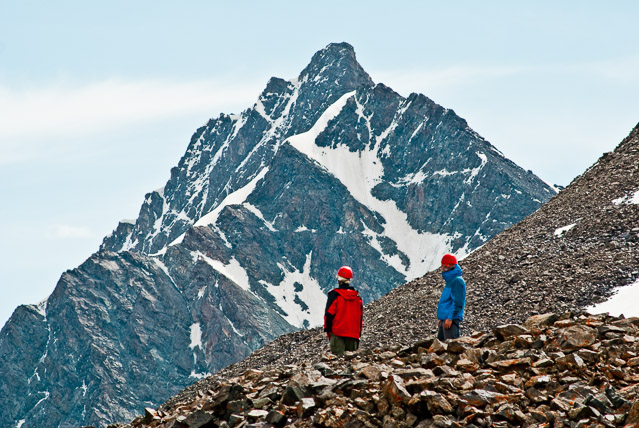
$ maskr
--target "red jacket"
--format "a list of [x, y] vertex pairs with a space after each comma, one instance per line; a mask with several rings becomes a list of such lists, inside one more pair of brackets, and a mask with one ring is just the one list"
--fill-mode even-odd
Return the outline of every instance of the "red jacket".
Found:
[[346, 288], [338, 288], [329, 292], [325, 313], [324, 322], [324, 331], [338, 336], [359, 339], [362, 331], [363, 303], [358, 291], [351, 287]]

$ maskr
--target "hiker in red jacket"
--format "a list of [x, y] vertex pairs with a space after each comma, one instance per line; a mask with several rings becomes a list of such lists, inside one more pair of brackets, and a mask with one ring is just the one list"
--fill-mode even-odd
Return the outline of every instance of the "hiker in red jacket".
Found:
[[330, 348], [332, 353], [339, 356], [346, 351], [354, 351], [358, 349], [360, 336], [362, 331], [363, 303], [357, 290], [350, 286], [350, 282], [353, 276], [352, 268], [343, 265], [338, 271], [337, 276], [339, 287], [330, 291], [328, 294], [324, 320], [324, 331], [327, 332], [330, 342]]

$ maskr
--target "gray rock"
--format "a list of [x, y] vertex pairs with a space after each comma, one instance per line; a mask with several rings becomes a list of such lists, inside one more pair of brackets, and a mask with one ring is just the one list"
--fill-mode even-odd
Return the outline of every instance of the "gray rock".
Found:
[[538, 404], [548, 402], [549, 398], [546, 394], [542, 393], [539, 389], [533, 387], [529, 387], [525, 392], [526, 397], [527, 397], [534, 403]]
[[473, 406], [478, 407], [483, 407], [489, 404], [493, 405], [497, 404], [498, 405], [503, 404], [507, 400], [507, 396], [499, 393], [482, 389], [476, 389], [472, 391], [461, 396], [461, 399]]
[[304, 398], [304, 394], [303, 389], [296, 385], [290, 385], [292, 386], [287, 386], [282, 396], [282, 403], [289, 405], [293, 405], [299, 401]]
[[524, 327], [531, 328], [541, 328], [545, 326], [551, 326], [555, 321], [559, 320], [559, 315], [552, 313], [546, 313], [548, 314], [534, 315], [528, 318], [524, 323]]
[[190, 414], [183, 422], [190, 428], [199, 428], [203, 427], [209, 423], [214, 420], [214, 415], [204, 411], [196, 411]]
[[298, 409], [298, 416], [302, 418], [308, 417], [313, 413], [317, 406], [315, 400], [311, 397], [306, 398], [302, 398], [299, 404]]
[[272, 386], [273, 387], [268, 387], [259, 392], [259, 397], [262, 398], [267, 398], [271, 400], [271, 401], [275, 401], [281, 397], [281, 393], [279, 388]]
[[383, 390], [385, 396], [391, 404], [398, 403], [406, 403], [411, 398], [411, 394], [406, 390], [405, 385], [401, 377], [397, 376], [391, 376], [385, 384]]
[[593, 344], [596, 338], [596, 331], [588, 326], [580, 326], [567, 327], [561, 335], [560, 342], [561, 349], [565, 351], [572, 351], [578, 349], [587, 347]]
[[529, 331], [523, 327], [519, 325], [511, 324], [507, 324], [509, 325], [504, 325], [493, 328], [493, 333], [498, 337], [503, 340], [508, 338], [512, 336], [516, 336], [529, 333]]
[[284, 426], [286, 423], [286, 417], [282, 412], [275, 410], [271, 410], [266, 417], [266, 421], [276, 426]]
[[449, 414], [453, 412], [453, 407], [449, 401], [445, 397], [438, 393], [433, 391], [426, 390], [420, 393], [419, 397], [426, 402], [428, 410], [432, 414]]

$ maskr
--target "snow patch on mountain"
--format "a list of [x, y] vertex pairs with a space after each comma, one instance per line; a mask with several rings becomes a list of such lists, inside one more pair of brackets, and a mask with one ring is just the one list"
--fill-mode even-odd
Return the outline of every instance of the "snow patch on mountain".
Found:
[[[207, 287], [205, 285], [198, 290], [198, 295], [197, 293], [198, 299], [198, 300], [202, 299], [204, 297], [206, 290]], [[218, 286], [217, 281], [215, 284], [216, 288]]]
[[554, 236], [558, 237], [562, 237], [563, 235], [577, 225], [574, 223], [563, 227], [557, 228], [554, 232]]
[[110, 260], [103, 260], [98, 264], [101, 266], [110, 271], [115, 272], [119, 271], [120, 270], [120, 266], [115, 262]]
[[614, 205], [629, 204], [639, 204], [639, 191], [635, 191], [632, 195], [626, 195], [623, 197], [616, 199], [612, 201]]
[[[385, 260], [394, 268], [411, 280], [438, 265], [439, 255], [450, 251], [450, 236], [442, 234], [422, 233], [415, 230], [409, 225], [407, 215], [398, 208], [393, 200], [382, 201], [372, 196], [372, 190], [382, 179], [385, 170], [379, 157], [379, 145], [393, 128], [392, 124], [377, 138], [375, 146], [354, 153], [345, 145], [340, 145], [334, 148], [320, 147], [315, 144], [316, 137], [326, 128], [329, 121], [338, 115], [349, 99], [355, 95], [354, 91], [342, 96], [322, 114], [315, 124], [309, 131], [289, 137], [287, 141], [298, 150], [321, 165], [344, 184], [356, 200], [375, 212], [379, 213], [386, 221], [384, 225], [384, 235], [395, 242], [399, 250], [409, 258], [410, 262], [408, 267], [397, 260]], [[485, 155], [478, 153], [483, 163], [470, 173], [476, 173], [485, 165]]]
[[[417, 173], [409, 174], [397, 181], [403, 185], [412, 184], [416, 184], [421, 183], [427, 179], [429, 177], [421, 169], [416, 172]], [[396, 186], [394, 187], [399, 187], [399, 186], [392, 183], [390, 184]]]
[[446, 177], [447, 176], [453, 175], [463, 172], [461, 171], [453, 171], [451, 172], [444, 168], [444, 169], [433, 172], [432, 176], [437, 176], [437, 175]]
[[[464, 181], [465, 184], [470, 184], [477, 176], [481, 170], [486, 164], [488, 160], [486, 155], [481, 152], [474, 153], [481, 159], [481, 163], [478, 167], [474, 168], [468, 168], [458, 171], [449, 171], [446, 169], [439, 170], [432, 173], [433, 176], [444, 176], [442, 177], [450, 176], [458, 174], [469, 175]], [[417, 182], [413, 177], [409, 182]]]
[[190, 328], [190, 338], [191, 344], [190, 342], [189, 348], [193, 350], [197, 347], [202, 348], [202, 332], [201, 328], [200, 323], [193, 323]]
[[400, 256], [396, 254], [389, 255], [384, 252], [381, 244], [378, 239], [383, 236], [375, 232], [369, 228], [362, 221], [362, 225], [364, 229], [363, 234], [369, 238], [370, 245], [380, 253], [382, 258], [387, 264], [391, 266], [396, 270], [400, 272], [405, 270], [407, 268], [405, 267]]
[[[280, 263], [277, 266], [281, 269], [285, 276], [283, 281], [276, 285], [271, 284], [264, 280], [259, 281], [275, 299], [275, 303], [279, 306], [286, 315], [284, 317], [287, 322], [297, 327], [315, 327], [321, 325], [323, 321], [324, 310], [324, 306], [327, 296], [322, 290], [318, 281], [311, 276], [311, 269], [312, 251], [306, 256], [306, 260], [302, 271], [296, 270], [289, 270]], [[308, 301], [309, 305], [304, 304]]]
[[585, 310], [593, 314], [604, 313], [608, 313], [613, 316], [618, 316], [623, 315], [627, 318], [632, 317], [639, 317], [639, 307], [637, 303], [639, 300], [639, 280], [632, 284], [617, 288], [617, 292], [610, 298], [606, 301], [598, 304], [587, 307]]
[[251, 292], [250, 288], [249, 277], [246, 271], [236, 259], [233, 257], [227, 265], [218, 260], [215, 260], [199, 252], [192, 253], [202, 259], [214, 269], [244, 290]]
[[242, 205], [246, 208], [251, 212], [257, 216], [266, 226], [271, 232], [275, 232], [279, 231], [273, 226], [273, 224], [265, 219], [262, 212], [256, 207], [253, 205], [247, 202], [246, 202]]
[[269, 169], [268, 167], [264, 167], [252, 180], [243, 187], [226, 196], [222, 202], [211, 212], [200, 218], [195, 224], [195, 226], [204, 226], [215, 225], [220, 213], [226, 206], [243, 204], [247, 198], [254, 190], [258, 182], [263, 179]]
[[45, 322], [47, 319], [47, 315], [46, 311], [47, 303], [47, 299], [45, 299], [43, 300], [34, 306], [36, 310], [39, 314], [43, 316]]
[[470, 170], [469, 169], [470, 175], [465, 181], [466, 184], [470, 184], [476, 177], [479, 173], [480, 170], [486, 165], [487, 161], [487, 157], [484, 153], [478, 152], [476, 152], [476, 154], [481, 160], [481, 164], [477, 167]]
[[199, 380], [204, 379], [211, 376], [212, 374], [208, 372], [201, 373], [197, 373], [193, 370], [190, 374], [189, 377], [192, 378]]

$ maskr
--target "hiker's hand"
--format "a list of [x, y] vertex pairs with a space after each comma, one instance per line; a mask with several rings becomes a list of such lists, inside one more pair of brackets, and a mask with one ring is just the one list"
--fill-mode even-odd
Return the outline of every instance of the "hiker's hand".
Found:
[[446, 321], [445, 319], [444, 328], [446, 329], [450, 329], [452, 325], [452, 320], [448, 319]]

